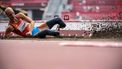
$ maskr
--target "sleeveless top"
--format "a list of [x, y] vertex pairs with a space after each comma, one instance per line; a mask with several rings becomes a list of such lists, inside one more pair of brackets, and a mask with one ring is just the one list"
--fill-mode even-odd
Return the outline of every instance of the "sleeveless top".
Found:
[[26, 33], [29, 32], [30, 28], [28, 23], [27, 23], [21, 19], [20, 20], [19, 18], [17, 23], [10, 23], [12, 22], [8, 23], [14, 28], [13, 32], [21, 36], [22, 36], [26, 37]]

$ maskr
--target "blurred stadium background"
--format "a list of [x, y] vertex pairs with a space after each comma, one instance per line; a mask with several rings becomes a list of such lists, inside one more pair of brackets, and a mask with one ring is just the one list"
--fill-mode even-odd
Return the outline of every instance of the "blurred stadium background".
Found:
[[[117, 41], [112, 41], [112, 39], [107, 40], [105, 39], [101, 40], [97, 39], [94, 40], [90, 39], [83, 39], [79, 38], [82, 41], [78, 41], [78, 38], [73, 38], [69, 39], [70, 41], [64, 40], [69, 38], [66, 38], [62, 40], [61, 39], [63, 38], [59, 38], [55, 40], [50, 40], [50, 38], [49, 38], [42, 40], [37, 38], [36, 40], [31, 39], [27, 40], [22, 40], [25, 38], [16, 38], [20, 40], [16, 40], [15, 38], [8, 40], [0, 40], [0, 69], [122, 69], [122, 61], [121, 63], [122, 57], [122, 44], [121, 40]], [[52, 19], [56, 17], [60, 17], [66, 22], [67, 26], [66, 28], [60, 30], [61, 35], [63, 36], [84, 37], [100, 37], [100, 38], [104, 37], [108, 37], [110, 38], [115, 37], [120, 38], [122, 35], [122, 0], [0, 0], [0, 5], [10, 6], [16, 9], [22, 9], [27, 11], [29, 16], [36, 21], [36, 26], [48, 20]], [[8, 23], [8, 19], [4, 13], [0, 11], [0, 36], [2, 35], [6, 28]], [[12, 35], [14, 35], [13, 32]]]
[[[93, 36], [100, 36], [98, 37], [104, 36], [108, 36], [108, 37], [114, 36], [111, 34], [117, 35], [114, 37], [120, 37], [122, 33], [121, 34], [122, 24], [122, 0], [0, 0], [0, 5], [10, 6], [16, 9], [22, 9], [27, 11], [29, 16], [33, 19], [35, 20], [37, 26], [45, 21], [52, 19], [56, 17], [60, 17], [66, 22], [67, 26], [66, 28], [65, 28], [60, 31], [62, 36], [84, 36], [88, 37]], [[6, 27], [8, 22], [8, 18], [6, 17], [4, 13], [1, 12], [0, 17], [0, 30], [1, 32], [5, 30]], [[2, 36], [2, 33], [1, 34]], [[109, 33], [109, 36], [108, 35]]]

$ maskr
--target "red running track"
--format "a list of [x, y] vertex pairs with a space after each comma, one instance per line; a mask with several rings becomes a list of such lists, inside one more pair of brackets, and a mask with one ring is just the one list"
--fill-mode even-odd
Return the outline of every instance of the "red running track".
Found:
[[[122, 69], [122, 53], [121, 42], [107, 42], [109, 43], [102, 42], [98, 41], [100, 42], [92, 41], [94, 42], [88, 41], [76, 41], [78, 42], [70, 41], [53, 41], [27, 40], [0, 40], [0, 69]], [[112, 43], [114, 44], [113, 47], [109, 47], [113, 44]], [[100, 44], [100, 43], [102, 44], [97, 46], [97, 43]], [[90, 47], [90, 43], [92, 43], [91, 45]], [[92, 46], [96, 44], [96, 46]], [[107, 46], [108, 43], [108, 47], [105, 47]], [[84, 46], [83, 44], [84, 42]], [[107, 45], [105, 46], [103, 45]], [[115, 48], [114, 46], [115, 44]], [[71, 45], [73, 46], [70, 46]]]

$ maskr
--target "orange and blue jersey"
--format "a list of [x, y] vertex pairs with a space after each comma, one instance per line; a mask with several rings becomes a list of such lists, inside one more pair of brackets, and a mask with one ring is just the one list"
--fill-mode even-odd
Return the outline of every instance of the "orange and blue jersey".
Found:
[[[13, 32], [21, 36], [22, 36], [26, 37], [26, 33], [29, 32], [30, 28], [30, 24], [25, 22], [21, 19], [19, 19], [18, 23], [10, 23], [10, 25], [14, 27], [14, 31]], [[38, 27], [34, 27], [32, 31], [32, 36], [34, 36], [40, 32], [39, 28]]]

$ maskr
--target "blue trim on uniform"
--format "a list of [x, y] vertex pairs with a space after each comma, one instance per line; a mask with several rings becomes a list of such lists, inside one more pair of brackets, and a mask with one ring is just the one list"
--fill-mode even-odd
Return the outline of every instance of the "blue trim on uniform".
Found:
[[38, 35], [37, 34], [41, 31], [40, 30], [38, 27], [34, 27], [32, 31], [32, 36]]

